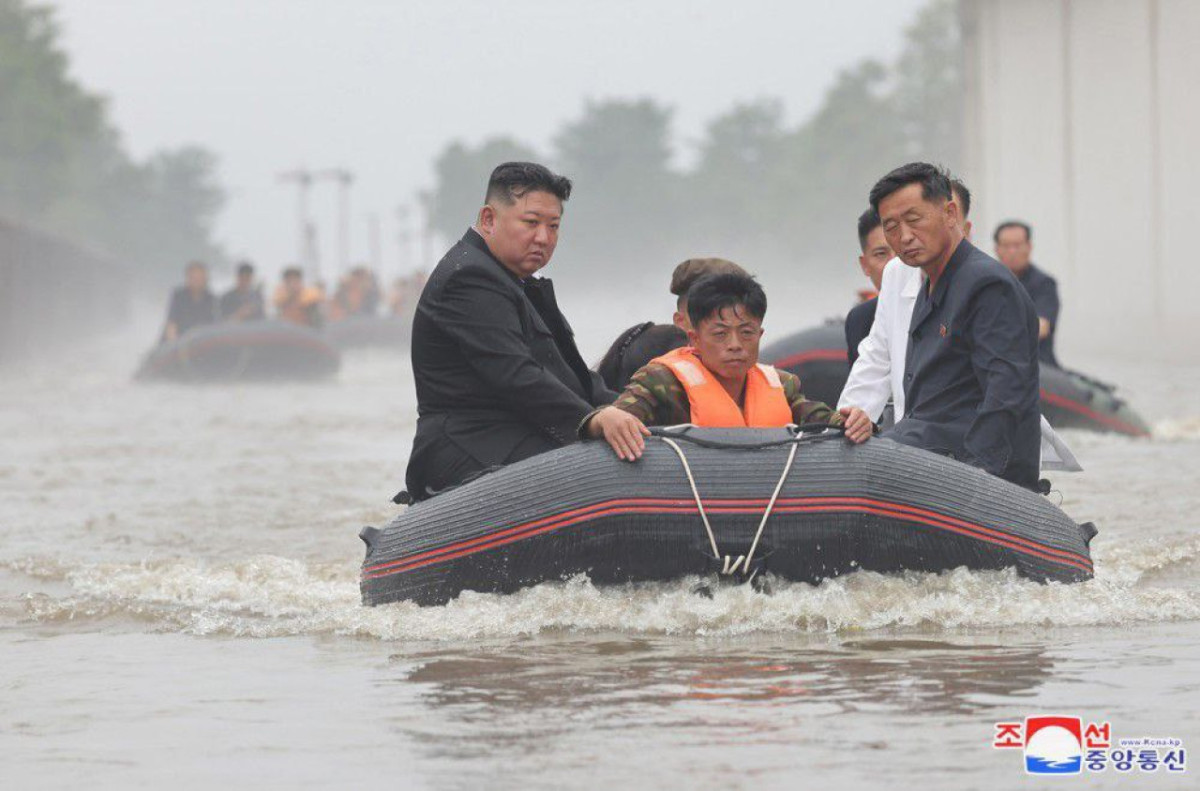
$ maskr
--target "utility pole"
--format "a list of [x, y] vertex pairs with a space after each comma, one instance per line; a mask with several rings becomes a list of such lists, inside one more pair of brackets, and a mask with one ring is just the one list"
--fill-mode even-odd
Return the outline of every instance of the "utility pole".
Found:
[[397, 207], [395, 212], [398, 223], [397, 241], [399, 249], [399, 274], [407, 275], [411, 268], [411, 248], [413, 236], [410, 225], [411, 209], [408, 205], [402, 204]]
[[332, 168], [315, 173], [314, 178], [335, 181], [338, 186], [338, 234], [337, 238], [338, 256], [338, 275], [344, 274], [349, 264], [349, 237], [350, 189], [354, 181], [354, 174], [344, 168]]
[[293, 182], [297, 188], [297, 265], [314, 277], [320, 274], [315, 271], [316, 263], [315, 251], [312, 244], [315, 231], [309, 217], [309, 195], [314, 176], [308, 169], [302, 167], [279, 174], [278, 180], [282, 182]]
[[372, 270], [378, 277], [382, 277], [381, 223], [378, 213], [372, 212], [367, 217], [369, 248], [369, 258]]

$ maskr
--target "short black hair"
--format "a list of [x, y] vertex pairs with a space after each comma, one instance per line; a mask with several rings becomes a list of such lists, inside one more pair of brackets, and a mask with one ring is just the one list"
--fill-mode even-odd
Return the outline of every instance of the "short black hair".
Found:
[[292, 266], [284, 269], [282, 273], [282, 278], [286, 279], [294, 277], [299, 278], [303, 276], [302, 270], [298, 267]]
[[1010, 228], [1020, 228], [1024, 230], [1027, 242], [1031, 241], [1032, 237], [1032, 233], [1031, 226], [1023, 221], [1015, 220], [1006, 220], [998, 225], [994, 232], [993, 237], [994, 242], [998, 243], [1000, 233], [1004, 230]]
[[881, 201], [901, 189], [912, 184], [920, 184], [922, 188], [922, 197], [926, 200], [940, 199], [948, 201], [953, 198], [950, 176], [945, 169], [923, 162], [914, 162], [896, 168], [880, 179], [872, 188], [869, 195], [869, 201], [872, 208], [878, 213]]
[[954, 178], [951, 183], [952, 192], [959, 202], [962, 213], [962, 217], [965, 221], [969, 216], [971, 203], [971, 195], [969, 190], [960, 179]]
[[693, 327], [698, 328], [701, 322], [721, 310], [741, 305], [749, 315], [760, 320], [764, 317], [767, 307], [767, 298], [760, 284], [749, 274], [730, 272], [711, 275], [702, 278], [692, 285], [687, 294], [688, 304], [688, 315]]
[[530, 162], [506, 162], [496, 167], [491, 173], [485, 196], [485, 203], [499, 200], [508, 206], [530, 192], [539, 191], [549, 192], [563, 202], [568, 201], [572, 188], [572, 183], [568, 178], [555, 174], [543, 165]]
[[238, 266], [236, 271], [238, 276], [247, 275], [252, 275], [254, 272], [254, 266], [248, 261], [242, 261]]
[[867, 241], [869, 234], [880, 226], [881, 222], [878, 213], [874, 208], [869, 208], [858, 217], [858, 236], [861, 250], [866, 253]]
[[207, 271], [208, 267], [204, 262], [197, 260], [190, 260], [185, 266], [185, 273], [195, 270], [200, 270]]

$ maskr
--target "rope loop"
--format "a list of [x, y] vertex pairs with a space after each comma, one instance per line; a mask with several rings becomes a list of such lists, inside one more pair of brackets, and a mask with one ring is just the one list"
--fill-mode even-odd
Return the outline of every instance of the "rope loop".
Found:
[[673, 439], [660, 435], [659, 439], [673, 449], [679, 458], [688, 481], [710, 544], [714, 559], [721, 563], [720, 576], [734, 576], [740, 574], [749, 574], [747, 582], [751, 581], [756, 573], [751, 571], [753, 557], [782, 488], [793, 466], [799, 442], [792, 442], [787, 460], [769, 501], [763, 513], [750, 548], [747, 553], [736, 558], [721, 553], [711, 524], [702, 502], [694, 476], [686, 456], [683, 451]]

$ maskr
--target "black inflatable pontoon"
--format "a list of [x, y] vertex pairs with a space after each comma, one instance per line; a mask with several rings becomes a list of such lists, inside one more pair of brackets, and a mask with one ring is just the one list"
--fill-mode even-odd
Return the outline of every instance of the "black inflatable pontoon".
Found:
[[398, 317], [366, 315], [348, 317], [328, 324], [325, 329], [325, 335], [333, 345], [340, 349], [367, 348], [388, 348], [405, 349], [409, 348], [412, 317]]
[[[1096, 529], [1074, 522], [1043, 497], [946, 458], [877, 438], [855, 447], [834, 431], [797, 437], [790, 429], [689, 429], [656, 432], [639, 463], [620, 462], [604, 442], [582, 442], [504, 468], [406, 510], [383, 529], [365, 528], [360, 535], [368, 547], [361, 575], [362, 599], [368, 606], [404, 600], [426, 605], [445, 603], [463, 591], [505, 592], [586, 572], [595, 584], [672, 579], [730, 569], [751, 576], [765, 571], [784, 579], [814, 582], [860, 569], [879, 571], [1015, 568], [1024, 576], [1041, 581], [1075, 582], [1093, 576], [1088, 544]], [[685, 456], [712, 532], [707, 529], [679, 452]], [[765, 523], [761, 522], [777, 486], [779, 491]]]
[[844, 330], [844, 322], [830, 322], [800, 331], [768, 344], [760, 353], [760, 360], [781, 369], [789, 371], [800, 378], [804, 394], [809, 398], [835, 406], [850, 372]]
[[[1056, 429], [1071, 428], [1120, 433], [1132, 436], [1149, 436], [1150, 429], [1143, 419], [1124, 401], [1116, 395], [1114, 387], [1078, 373], [1045, 365], [1041, 369], [1041, 409], [1048, 422]], [[769, 344], [760, 355], [760, 359], [795, 374], [800, 378], [805, 395], [833, 406], [837, 403], [850, 373], [842, 323], [830, 322], [820, 326], [806, 329]]]
[[323, 378], [336, 374], [340, 366], [340, 353], [315, 331], [292, 323], [276, 320], [217, 323], [195, 328], [176, 341], [166, 343], [151, 351], [138, 371], [137, 378], [145, 380], [160, 379], [191, 382], [206, 382], [248, 380], [306, 380]]

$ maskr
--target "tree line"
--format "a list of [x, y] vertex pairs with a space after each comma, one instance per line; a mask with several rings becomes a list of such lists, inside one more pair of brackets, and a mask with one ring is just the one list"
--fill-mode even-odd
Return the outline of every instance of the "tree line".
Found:
[[816, 113], [799, 126], [786, 126], [779, 101], [763, 100], [736, 105], [709, 122], [688, 169], [675, 167], [671, 108], [649, 98], [621, 98], [587, 102], [579, 116], [559, 128], [548, 150], [540, 150], [504, 134], [472, 146], [457, 141], [447, 146], [435, 160], [435, 185], [420, 196], [432, 231], [454, 240], [474, 218], [490, 168], [503, 160], [540, 160], [572, 178], [576, 187], [568, 206], [559, 255], [586, 267], [559, 267], [553, 276], [570, 279], [572, 271], [599, 266], [615, 276], [635, 280], [651, 265], [660, 281], [662, 266], [693, 255], [722, 255], [763, 267], [816, 265], [833, 257], [841, 261], [856, 244], [854, 222], [867, 205], [868, 189], [880, 175], [901, 163], [922, 158], [954, 168], [961, 162], [962, 54], [956, 4], [950, 0], [932, 0], [906, 31], [901, 55], [890, 65], [869, 58], [839, 73]]
[[217, 181], [215, 156], [201, 147], [189, 146], [158, 152], [144, 161], [135, 161], [126, 151], [103, 98], [85, 89], [69, 76], [69, 59], [60, 46], [60, 29], [51, 9], [21, 0], [0, 0], [0, 217], [73, 242], [113, 260], [129, 269], [136, 279], [156, 285], [176, 279], [183, 262], [197, 257], [220, 266], [226, 257], [213, 238], [213, 223], [225, 197]]

